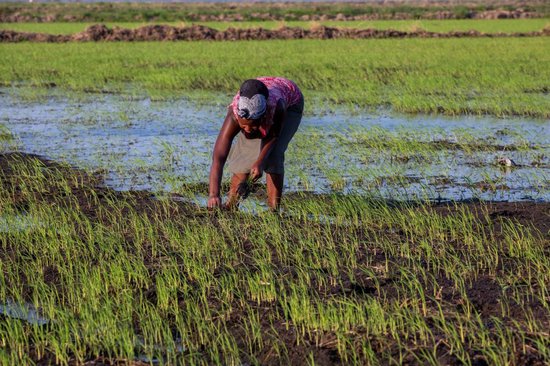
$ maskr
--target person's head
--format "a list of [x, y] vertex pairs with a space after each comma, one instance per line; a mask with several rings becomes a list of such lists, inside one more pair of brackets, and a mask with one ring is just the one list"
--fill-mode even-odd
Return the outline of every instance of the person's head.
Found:
[[265, 84], [256, 79], [248, 79], [242, 83], [239, 92], [239, 97], [237, 119], [240, 127], [244, 130], [245, 134], [250, 134], [258, 130], [260, 121], [265, 114], [267, 109], [267, 100], [269, 96], [269, 91]]

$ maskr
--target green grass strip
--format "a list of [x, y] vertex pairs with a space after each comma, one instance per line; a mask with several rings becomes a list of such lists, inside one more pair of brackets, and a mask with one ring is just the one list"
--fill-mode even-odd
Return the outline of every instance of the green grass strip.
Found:
[[550, 117], [550, 55], [546, 50], [550, 49], [550, 39], [546, 37], [533, 38], [475, 39], [334, 40], [330, 41], [310, 40], [276, 41], [96, 43], [41, 44], [29, 43], [0, 45], [0, 83], [7, 86], [23, 84], [46, 87], [54, 85], [68, 90], [128, 92], [129, 87], [145, 91], [153, 97], [179, 97], [199, 93], [228, 95], [235, 92], [242, 81], [248, 78], [264, 75], [280, 75], [295, 80], [305, 93], [310, 111], [325, 103], [367, 107], [389, 106], [398, 111], [455, 114], [467, 114], [518, 115], [540, 117]]
[[[392, 20], [358, 21], [274, 21], [206, 22], [156, 22], [152, 23], [142, 22], [107, 22], [106, 25], [110, 28], [114, 26], [131, 29], [146, 25], [157, 24], [166, 24], [174, 26], [189, 26], [193, 24], [201, 24], [219, 30], [224, 30], [230, 27], [237, 28], [258, 28], [275, 29], [282, 26], [309, 28], [321, 25], [332, 27], [364, 29], [393, 29], [403, 31], [414, 31], [420, 29], [432, 32], [466, 31], [475, 30], [486, 33], [510, 33], [539, 31], [545, 27], [550, 27], [550, 19], [540, 18], [536, 19], [512, 19], [478, 20], [465, 19], [455, 20]], [[83, 31], [89, 26], [98, 22], [75, 22], [31, 23], [0, 23], [0, 29], [51, 34], [70, 34]]]

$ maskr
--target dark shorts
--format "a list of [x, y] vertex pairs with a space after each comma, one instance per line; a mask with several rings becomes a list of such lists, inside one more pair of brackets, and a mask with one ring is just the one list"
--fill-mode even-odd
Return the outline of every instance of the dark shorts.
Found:
[[[265, 163], [264, 169], [266, 173], [280, 174], [284, 174], [284, 155], [290, 141], [294, 135], [298, 128], [302, 118], [304, 103], [303, 98], [300, 103], [293, 105], [288, 108], [281, 132], [277, 141]], [[247, 139], [241, 131], [237, 136], [237, 140], [232, 146], [228, 158], [229, 171], [233, 174], [238, 174], [249, 173], [252, 166], [256, 161], [259, 155], [262, 144], [262, 139]]]

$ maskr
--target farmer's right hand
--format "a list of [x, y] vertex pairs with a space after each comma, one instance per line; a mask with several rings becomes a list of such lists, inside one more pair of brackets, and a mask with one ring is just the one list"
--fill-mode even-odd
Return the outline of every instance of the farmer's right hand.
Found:
[[213, 196], [209, 197], [207, 204], [208, 209], [220, 208], [222, 203], [221, 200], [220, 196]]

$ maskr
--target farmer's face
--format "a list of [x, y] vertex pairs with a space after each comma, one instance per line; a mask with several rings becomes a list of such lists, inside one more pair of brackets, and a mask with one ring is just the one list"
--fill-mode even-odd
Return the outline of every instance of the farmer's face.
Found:
[[260, 121], [259, 119], [256, 120], [240, 118], [241, 117], [237, 118], [238, 123], [241, 129], [247, 138], [254, 138], [259, 133]]

